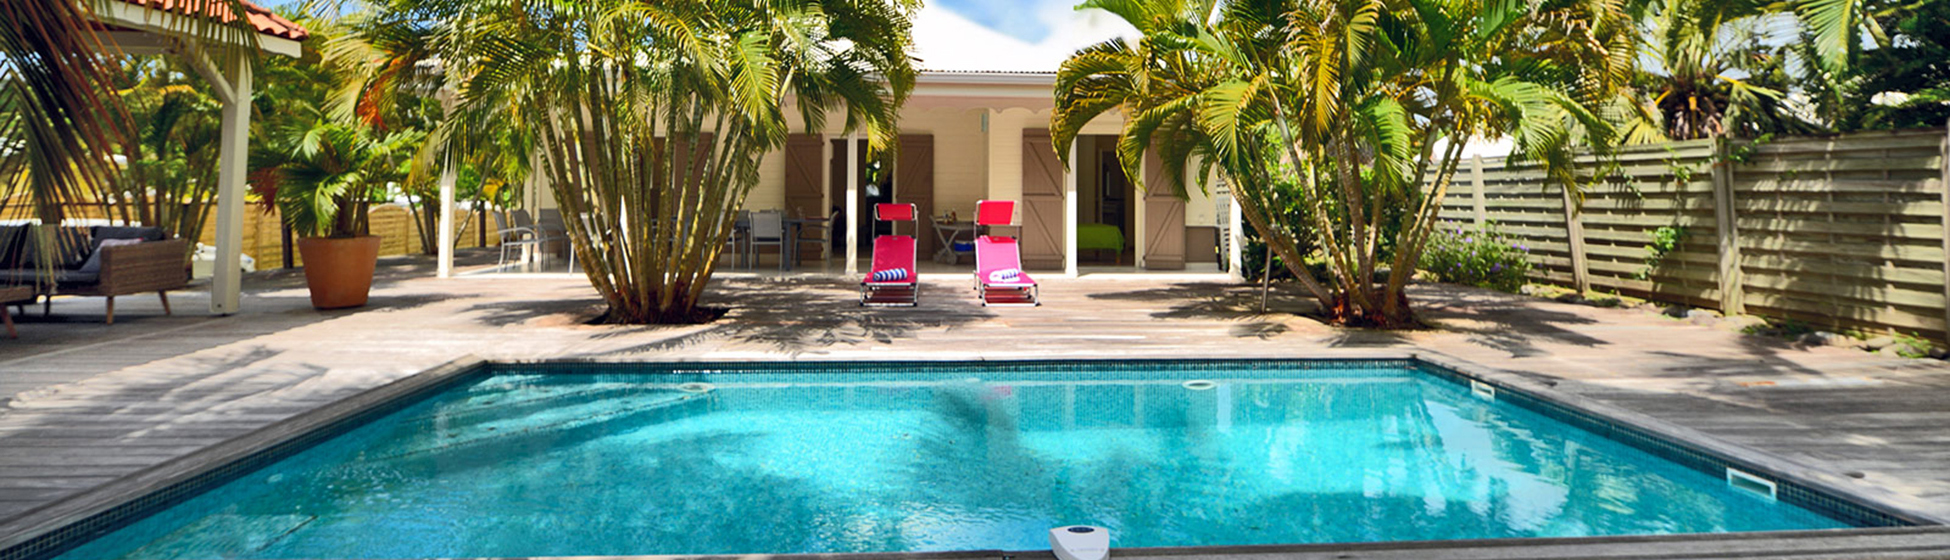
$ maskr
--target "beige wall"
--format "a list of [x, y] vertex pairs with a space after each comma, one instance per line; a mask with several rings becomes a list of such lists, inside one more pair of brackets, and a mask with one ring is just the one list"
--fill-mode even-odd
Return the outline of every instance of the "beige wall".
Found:
[[[986, 198], [991, 169], [986, 163], [989, 158], [987, 136], [982, 130], [983, 109], [932, 109], [906, 111], [900, 126], [906, 134], [931, 134], [934, 138], [935, 192], [933, 213], [938, 214], [953, 211], [964, 217], [973, 216], [977, 201]], [[895, 185], [896, 192], [903, 187]]]

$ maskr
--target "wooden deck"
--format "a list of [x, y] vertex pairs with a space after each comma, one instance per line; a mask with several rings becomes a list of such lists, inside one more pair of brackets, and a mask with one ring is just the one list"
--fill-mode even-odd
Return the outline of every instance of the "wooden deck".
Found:
[[572, 278], [483, 277], [434, 281], [424, 261], [394, 261], [385, 266], [371, 307], [356, 311], [316, 312], [307, 307], [301, 282], [288, 272], [249, 278], [242, 315], [219, 318], [197, 314], [207, 302], [197, 291], [172, 295], [179, 316], [163, 317], [150, 297], [119, 300], [117, 325], [100, 325], [100, 299], [58, 299], [51, 319], [33, 309], [21, 322], [21, 341], [0, 340], [0, 543], [38, 509], [116, 479], [465, 355], [494, 359], [579, 358], [825, 360], [1177, 357], [1312, 357], [1391, 349], [1433, 351], [1556, 385], [1555, 389], [1649, 415], [1780, 459], [1803, 474], [1943, 521], [1950, 516], [1950, 368], [1944, 362], [1887, 358], [1839, 348], [1812, 348], [1700, 326], [1636, 310], [1601, 309], [1445, 286], [1419, 286], [1414, 295], [1437, 330], [1410, 332], [1346, 331], [1291, 314], [1308, 308], [1302, 297], [1276, 292], [1271, 314], [1257, 314], [1255, 289], [1215, 282], [1106, 276], [1044, 279], [1042, 308], [979, 308], [963, 277], [924, 274], [919, 308], [859, 308], [854, 284], [833, 276], [729, 279], [714, 292], [714, 302], [733, 308], [727, 319], [711, 326], [615, 327], [584, 325], [601, 304], [585, 282]]

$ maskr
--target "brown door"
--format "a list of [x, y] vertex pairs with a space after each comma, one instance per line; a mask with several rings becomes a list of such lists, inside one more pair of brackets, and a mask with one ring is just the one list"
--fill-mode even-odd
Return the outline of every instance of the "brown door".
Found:
[[[823, 149], [821, 136], [816, 134], [794, 134], [789, 136], [785, 149], [786, 160], [785, 187], [785, 210], [788, 217], [799, 217], [798, 212], [822, 213], [825, 209], [822, 185], [822, 161]], [[821, 247], [813, 244], [799, 245], [798, 256], [801, 260], [822, 258], [823, 253]]]
[[1048, 131], [1041, 129], [1025, 129], [1024, 134], [1022, 160], [1022, 200], [1020, 216], [1022, 231], [1020, 244], [1023, 267], [1030, 269], [1062, 269], [1064, 264], [1065, 246], [1063, 182], [1064, 170], [1053, 148], [1053, 141]]
[[934, 143], [931, 135], [921, 134], [912, 134], [900, 136], [898, 160], [895, 164], [894, 196], [896, 203], [915, 203], [917, 210], [915, 223], [896, 225], [897, 233], [916, 237], [917, 259], [929, 259], [936, 248], [936, 240], [932, 231], [921, 231], [932, 228], [930, 219], [935, 192], [934, 183]]
[[1181, 270], [1185, 268], [1185, 201], [1175, 194], [1175, 190], [1166, 186], [1163, 181], [1164, 175], [1162, 161], [1153, 150], [1146, 153], [1144, 165], [1145, 208], [1144, 235], [1146, 240], [1145, 254], [1141, 257], [1144, 269], [1155, 270]]

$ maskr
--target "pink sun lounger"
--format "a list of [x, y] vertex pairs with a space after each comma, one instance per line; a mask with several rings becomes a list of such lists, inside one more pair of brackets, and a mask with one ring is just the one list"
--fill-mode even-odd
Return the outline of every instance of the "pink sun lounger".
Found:
[[[916, 268], [916, 243], [913, 236], [889, 234], [875, 237], [872, 266], [861, 284], [861, 305], [879, 307], [912, 307], [918, 304], [918, 272]], [[898, 222], [915, 222], [917, 210], [914, 204], [875, 204], [875, 219], [896, 224], [894, 233], [898, 234]]]
[[[1018, 306], [1031, 307], [1040, 305], [1038, 285], [1021, 267], [1018, 239], [1004, 236], [983, 235], [976, 238], [976, 257], [975, 288], [984, 306]], [[979, 201], [977, 212], [977, 227], [1012, 225], [1015, 202], [1011, 201]]]

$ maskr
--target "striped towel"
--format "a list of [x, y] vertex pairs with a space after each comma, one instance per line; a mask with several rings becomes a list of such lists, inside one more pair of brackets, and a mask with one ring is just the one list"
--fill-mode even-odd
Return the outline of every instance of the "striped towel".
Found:
[[993, 271], [989, 274], [989, 281], [994, 282], [1010, 282], [1015, 280], [1021, 276], [1021, 271], [1017, 269], [1011, 268], [1009, 269], [1001, 269]]
[[908, 271], [903, 268], [895, 268], [893, 269], [887, 269], [874, 272], [871, 276], [872, 281], [877, 282], [893, 282], [906, 280], [909, 275]]

